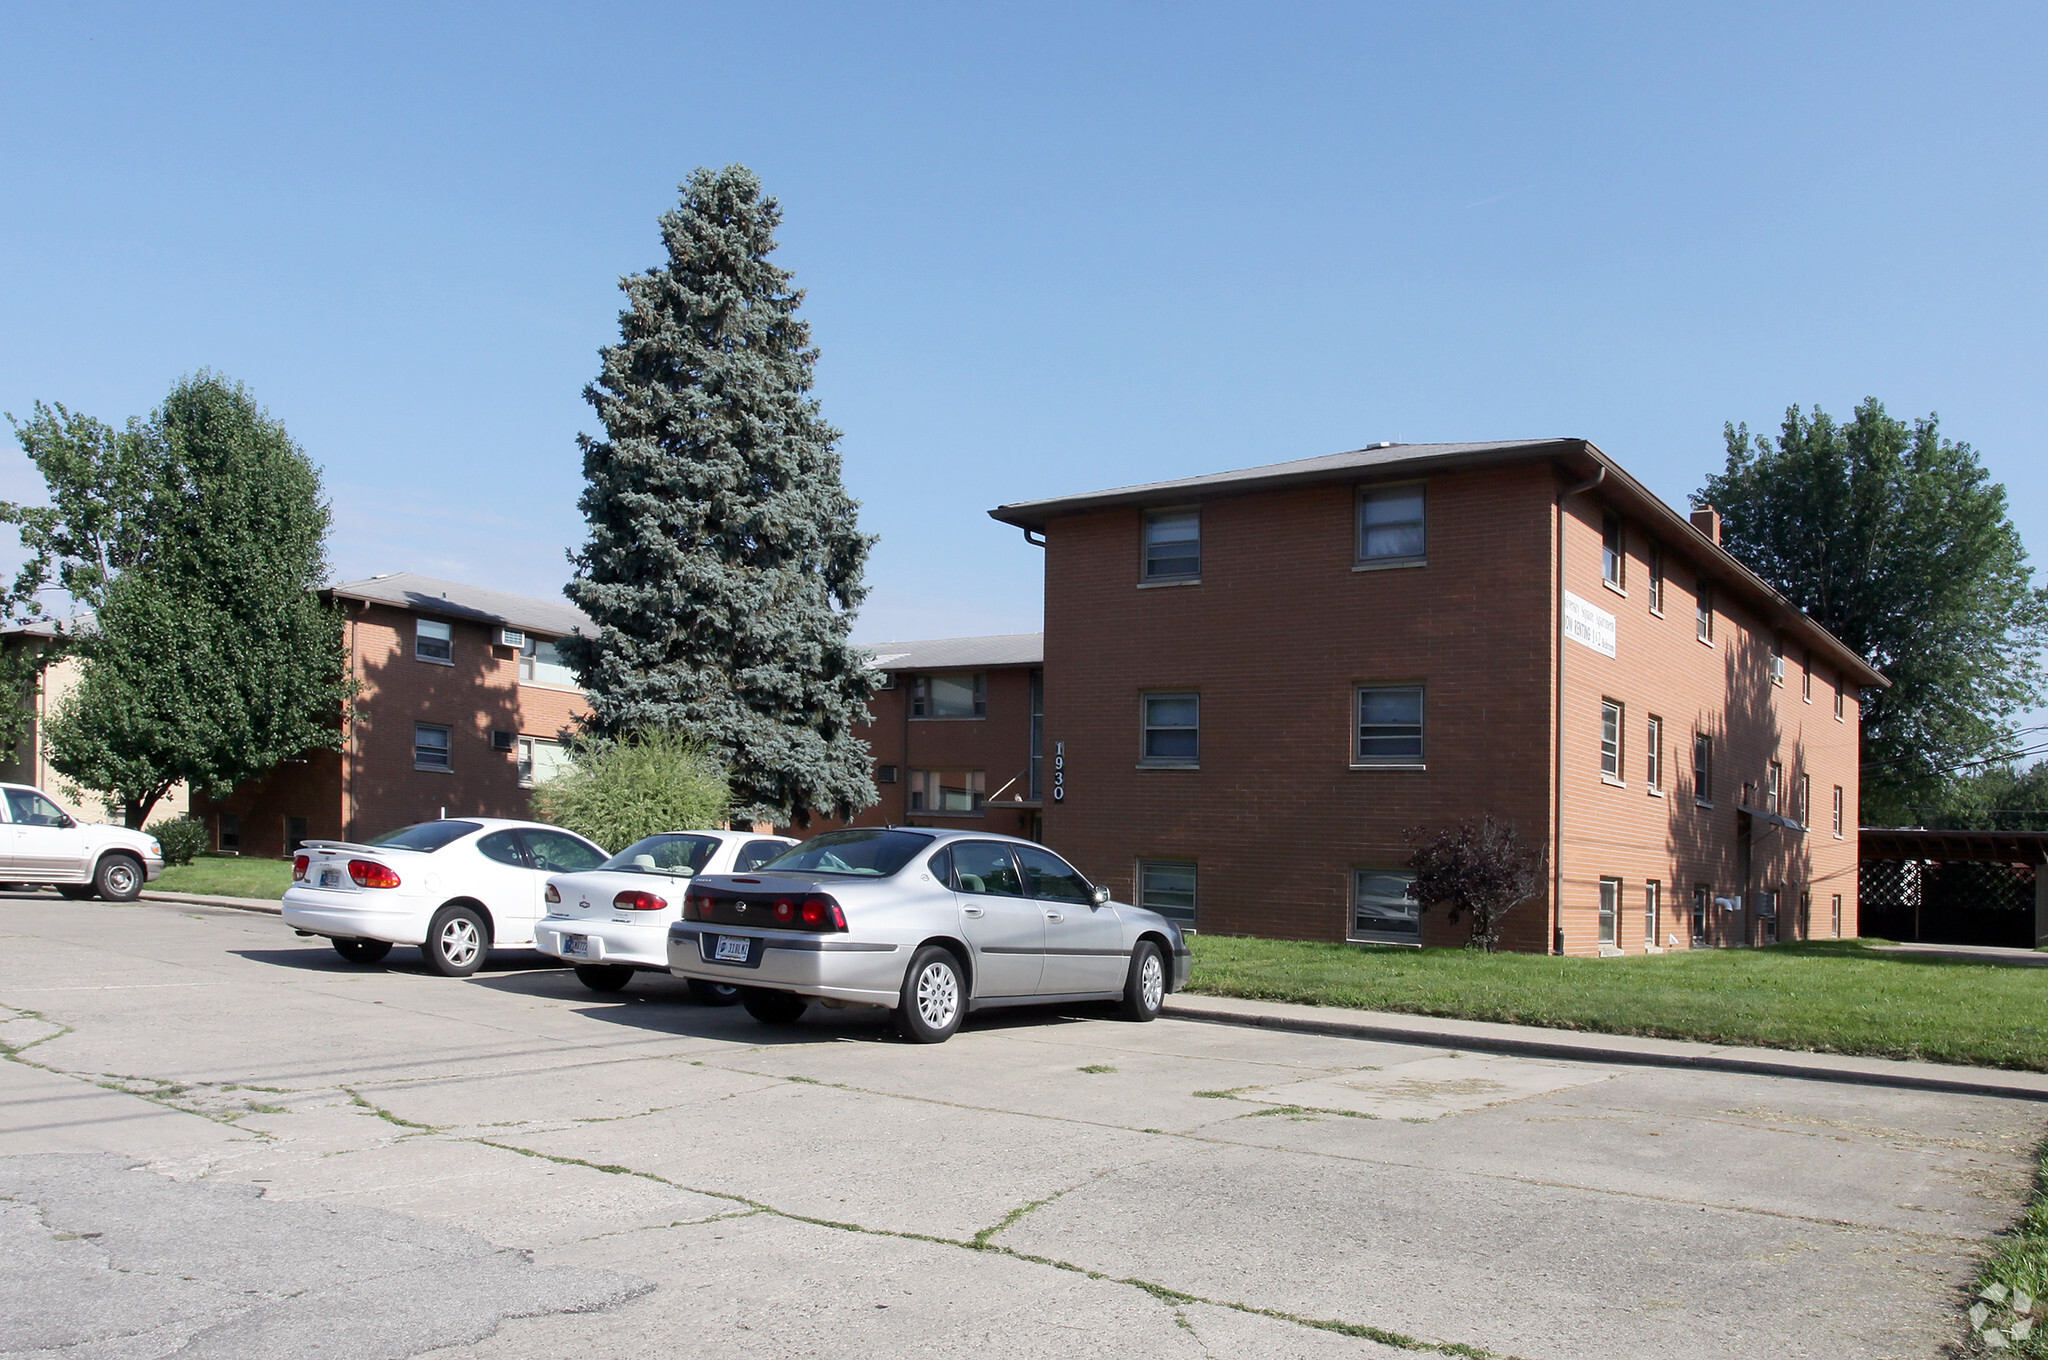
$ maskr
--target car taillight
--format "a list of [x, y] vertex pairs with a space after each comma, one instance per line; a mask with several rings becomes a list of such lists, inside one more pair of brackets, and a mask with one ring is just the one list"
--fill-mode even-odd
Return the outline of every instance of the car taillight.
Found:
[[847, 927], [843, 912], [835, 900], [829, 896], [821, 894], [813, 894], [804, 898], [796, 911], [804, 927], [812, 929], [845, 931]]
[[400, 887], [400, 879], [395, 870], [379, 862], [362, 860], [351, 860], [347, 866], [352, 880], [359, 887], [390, 889]]
[[669, 903], [663, 898], [646, 890], [633, 889], [622, 891], [615, 896], [613, 904], [615, 909], [638, 911], [658, 911], [665, 910]]
[[305, 878], [309, 864], [309, 857], [305, 855], [297, 855], [293, 863], [293, 881], [300, 881]]
[[545, 901], [551, 904], [558, 904], [562, 900], [555, 884], [551, 881], [546, 885], [544, 895]]

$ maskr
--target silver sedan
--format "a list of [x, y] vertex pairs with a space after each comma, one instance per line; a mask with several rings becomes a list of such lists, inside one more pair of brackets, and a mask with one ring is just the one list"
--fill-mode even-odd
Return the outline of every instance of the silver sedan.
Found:
[[1188, 949], [1176, 923], [1152, 911], [1116, 902], [1046, 847], [1011, 837], [921, 829], [869, 828], [830, 832], [799, 844], [748, 874], [700, 876], [685, 895], [683, 917], [669, 928], [667, 952], [671, 972], [688, 980], [736, 984], [749, 1014], [766, 1023], [791, 1023], [816, 999], [829, 1007], [851, 1004], [890, 1008], [905, 1039], [932, 1044], [950, 1037], [968, 1012], [996, 1006], [1116, 999], [1126, 1018], [1142, 1021], [1156, 1017], [1166, 994], [1186, 984]]

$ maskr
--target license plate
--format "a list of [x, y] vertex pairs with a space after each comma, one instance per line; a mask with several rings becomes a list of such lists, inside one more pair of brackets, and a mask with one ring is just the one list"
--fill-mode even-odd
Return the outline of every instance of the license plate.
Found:
[[588, 937], [580, 935], [565, 935], [561, 936], [561, 945], [562, 953], [566, 956], [588, 956]]
[[325, 888], [334, 888], [340, 885], [342, 875], [339, 869], [323, 869], [320, 873], [320, 887]]
[[746, 937], [721, 936], [717, 938], [714, 954], [715, 961], [744, 963], [748, 962], [750, 953], [750, 940]]

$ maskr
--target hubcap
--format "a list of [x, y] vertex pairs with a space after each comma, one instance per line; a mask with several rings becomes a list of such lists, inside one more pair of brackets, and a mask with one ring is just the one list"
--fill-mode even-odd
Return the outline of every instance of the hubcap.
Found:
[[480, 945], [480, 938], [475, 924], [465, 918], [457, 918], [445, 924], [440, 936], [440, 945], [444, 957], [451, 966], [464, 967], [477, 955]]
[[921, 1019], [932, 1029], [945, 1029], [952, 1021], [958, 1009], [958, 986], [954, 971], [944, 963], [933, 962], [924, 969], [919, 977], [916, 989], [916, 1003]]
[[135, 878], [133, 869], [124, 864], [109, 867], [106, 876], [106, 882], [110, 891], [117, 893], [126, 893], [134, 884]]
[[1163, 1003], [1164, 987], [1163, 967], [1157, 953], [1148, 955], [1142, 966], [1140, 976], [1140, 989], [1143, 1002], [1147, 1010], [1157, 1009]]

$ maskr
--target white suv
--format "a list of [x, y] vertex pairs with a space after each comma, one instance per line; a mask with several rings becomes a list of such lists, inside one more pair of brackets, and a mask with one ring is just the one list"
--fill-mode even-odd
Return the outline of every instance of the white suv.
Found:
[[55, 886], [67, 898], [82, 899], [96, 895], [108, 901], [133, 901], [146, 882], [157, 878], [165, 867], [159, 841], [143, 832], [106, 824], [80, 823], [38, 789], [24, 785], [0, 783], [0, 882]]

